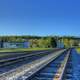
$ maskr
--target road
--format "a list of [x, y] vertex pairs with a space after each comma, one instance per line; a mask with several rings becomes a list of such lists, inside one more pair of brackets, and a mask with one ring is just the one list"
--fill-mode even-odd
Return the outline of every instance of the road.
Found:
[[[30, 56], [22, 60], [22, 62], [20, 61], [20, 62], [14, 64], [10, 64], [10, 65], [3, 66], [0, 69], [1, 70], [1, 75], [0, 76], [2, 76], [8, 74], [8, 76], [9, 76], [9, 73], [11, 75], [11, 74], [14, 74], [14, 71], [16, 76], [16, 72], [20, 71], [22, 73], [24, 70], [22, 69], [27, 68], [28, 69], [28, 68], [31, 68], [31, 66], [33, 66], [33, 64], [36, 64], [39, 63], [39, 61], [43, 62], [45, 60], [46, 62], [45, 57], [50, 56], [50, 55], [54, 55], [55, 53], [59, 51], [54, 51], [54, 50], [53, 51], [49, 51], [49, 52], [43, 52], [43, 54], [41, 53], [34, 56]], [[14, 68], [12, 68], [13, 66], [14, 65]], [[51, 56], [52, 58], [53, 56]], [[25, 66], [27, 66], [25, 67]], [[1, 77], [0, 78], [1, 79]], [[60, 50], [59, 50], [60, 51]], [[62, 51], [63, 51], [63, 50]], [[50, 58], [49, 58], [50, 59]], [[44, 59], [44, 60], [43, 60]], [[35, 66], [34, 66], [35, 67]], [[18, 75], [18, 74], [17, 75]], [[8, 78], [9, 78], [9, 77]], [[5, 79], [6, 80], [6, 79]], [[9, 80], [9, 79], [8, 79]]]
[[[49, 52], [43, 52], [42, 54], [42, 51], [39, 55], [39, 53], [34, 55], [35, 56], [29, 56], [20, 61], [19, 63], [19, 60], [17, 64], [16, 62], [16, 65], [13, 69], [10, 69], [13, 65], [15, 65], [14, 63], [12, 66], [11, 64], [7, 66], [7, 65], [1, 68], [0, 69], [3, 70], [5, 71], [4, 72], [0, 74], [0, 80], [80, 80], [80, 54], [78, 54], [74, 48], [70, 48], [72, 49], [62, 49]], [[4, 69], [9, 69], [8, 71], [7, 71]]]

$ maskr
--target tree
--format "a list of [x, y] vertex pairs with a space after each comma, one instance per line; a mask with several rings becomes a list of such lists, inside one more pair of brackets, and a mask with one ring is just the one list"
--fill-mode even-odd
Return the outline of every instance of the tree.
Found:
[[52, 37], [48, 37], [49, 44], [50, 45], [48, 46], [53, 48], [57, 46], [57, 44], [56, 40]]

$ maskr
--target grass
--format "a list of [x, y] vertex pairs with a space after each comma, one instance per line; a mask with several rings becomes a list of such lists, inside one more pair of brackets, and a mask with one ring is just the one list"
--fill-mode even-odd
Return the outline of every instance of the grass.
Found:
[[[0, 48], [0, 57], [5, 57], [6, 56], [13, 55], [15, 54], [4, 53], [4, 54], [1, 52], [19, 52], [28, 51], [32, 51], [45, 50], [51, 50], [51, 48], [12, 48], [8, 49]], [[18, 53], [21, 54], [23, 53]]]
[[50, 50], [52, 48], [11, 48], [7, 49], [9, 48], [6, 49], [2, 48], [1, 50], [0, 48], [0, 52], [16, 52], [29, 51], [33, 51], [38, 50], [36, 51], [41, 50]]
[[76, 52], [80, 53], [80, 47], [79, 47], [75, 49], [78, 51]]

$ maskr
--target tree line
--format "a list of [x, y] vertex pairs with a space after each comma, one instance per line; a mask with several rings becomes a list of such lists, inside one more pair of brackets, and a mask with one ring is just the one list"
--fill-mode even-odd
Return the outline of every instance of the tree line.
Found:
[[63, 43], [64, 45], [64, 47], [77, 46], [79, 44], [80, 40], [80, 38], [78, 37], [70, 36], [72, 37], [68, 36], [62, 36], [64, 37], [56, 36], [31, 36], [27, 35], [29, 36], [23, 35], [25, 36], [0, 36], [0, 40], [1, 46], [3, 42], [20, 42], [29, 41], [30, 42], [30, 46], [31, 48], [35, 47], [46, 48], [52, 48], [57, 47], [57, 42], [59, 41]]

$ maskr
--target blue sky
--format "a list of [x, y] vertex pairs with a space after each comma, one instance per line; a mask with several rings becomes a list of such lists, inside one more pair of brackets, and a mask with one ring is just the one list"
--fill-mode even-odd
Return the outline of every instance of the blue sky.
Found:
[[0, 35], [70, 35], [79, 36], [80, 34], [80, 0], [0, 0]]

